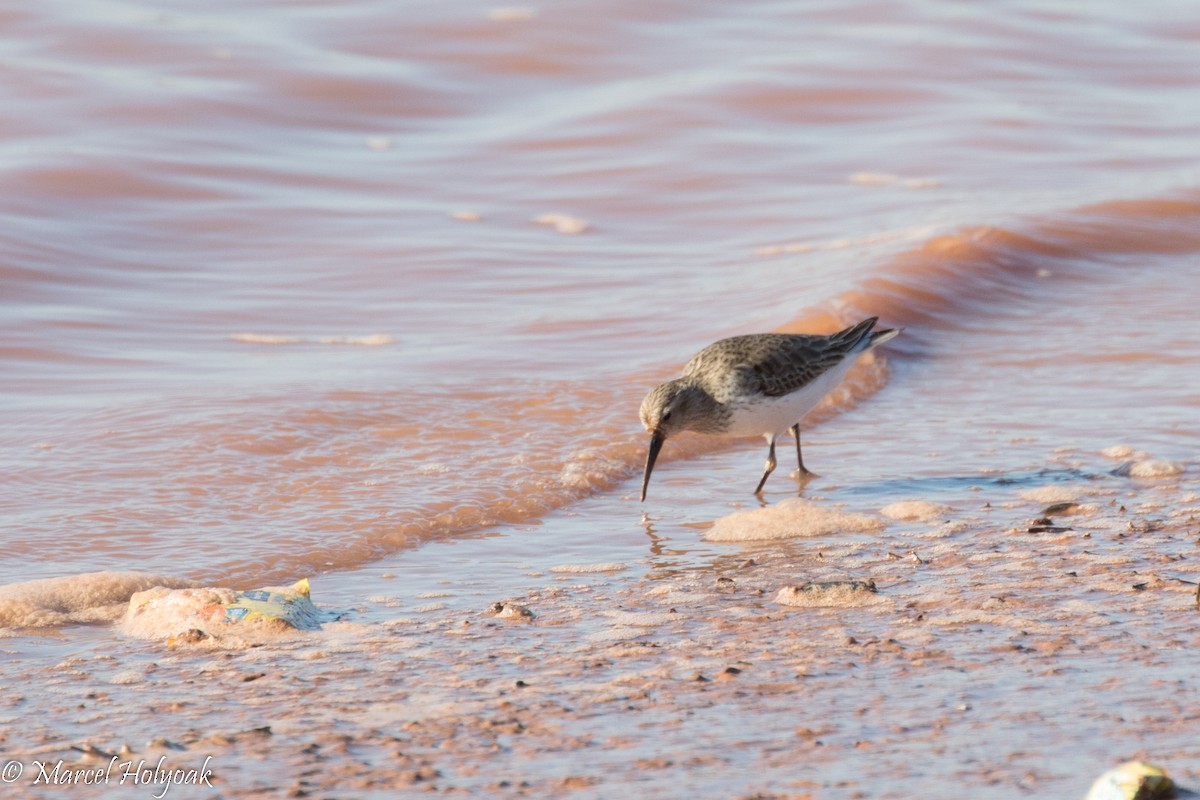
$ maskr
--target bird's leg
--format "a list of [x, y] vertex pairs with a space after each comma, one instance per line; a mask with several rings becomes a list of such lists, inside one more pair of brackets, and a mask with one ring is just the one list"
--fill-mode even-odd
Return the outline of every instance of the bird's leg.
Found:
[[754, 492], [756, 495], [761, 493], [765, 482], [776, 466], [775, 445], [775, 436], [769, 436], [769, 451], [764, 473]]
[[801, 442], [799, 424], [795, 423], [790, 429], [796, 440], [796, 450], [798, 462], [799, 474], [803, 477], [811, 474], [809, 470], [804, 466], [801, 449]]

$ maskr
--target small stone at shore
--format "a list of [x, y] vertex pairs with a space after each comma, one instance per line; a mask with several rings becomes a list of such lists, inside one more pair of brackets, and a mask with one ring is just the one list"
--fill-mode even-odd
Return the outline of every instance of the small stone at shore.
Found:
[[848, 580], [817, 583], [808, 583], [796, 586], [786, 586], [780, 589], [775, 598], [775, 602], [784, 605], [796, 607], [819, 607], [853, 605], [858, 605], [867, 597], [878, 592], [874, 580]]
[[517, 604], [510, 601], [495, 602], [490, 606], [487, 613], [500, 619], [520, 621], [531, 621], [535, 616], [534, 612], [524, 605]]

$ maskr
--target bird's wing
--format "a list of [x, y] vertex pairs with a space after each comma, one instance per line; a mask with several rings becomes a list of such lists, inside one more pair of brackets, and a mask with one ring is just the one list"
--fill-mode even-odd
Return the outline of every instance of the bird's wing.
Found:
[[757, 358], [746, 362], [746, 369], [755, 376], [763, 394], [770, 396], [784, 396], [802, 388], [842, 361], [846, 355], [845, 349], [828, 347], [826, 337], [794, 335], [779, 345], [759, 354]]
[[714, 387], [715, 393], [728, 395], [760, 392], [768, 396], [784, 396], [800, 389], [839, 363], [857, 349], [876, 321], [870, 319], [837, 333], [827, 336], [800, 334], [772, 334], [732, 337], [705, 348], [686, 365], [683, 372], [685, 376], [723, 375], [726, 384]]

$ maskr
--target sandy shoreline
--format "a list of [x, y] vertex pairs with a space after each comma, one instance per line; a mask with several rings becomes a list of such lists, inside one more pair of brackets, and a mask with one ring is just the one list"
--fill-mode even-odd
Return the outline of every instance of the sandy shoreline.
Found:
[[[1182, 786], [1200, 786], [1200, 698], [1193, 683], [1197, 617], [1195, 538], [1200, 499], [1187, 473], [1150, 481], [1061, 471], [1017, 485], [970, 486], [957, 501], [886, 507], [887, 515], [816, 498], [743, 513], [746, 531], [767, 519], [785, 527], [789, 506], [797, 526], [818, 511], [873, 516], [881, 523], [861, 531], [728, 544], [684, 569], [656, 567], [654, 555], [626, 564], [558, 563], [558, 569], [526, 566], [508, 587], [485, 579], [454, 582], [406, 598], [403, 573], [328, 577], [314, 582], [314, 600], [356, 598], [344, 619], [311, 634], [224, 649], [129, 639], [107, 628], [65, 628], [62, 639], [3, 639], [7, 690], [0, 701], [4, 754], [11, 759], [92, 767], [116, 757], [193, 768], [211, 756], [213, 787], [171, 786], [172, 797], [547, 797], [941, 797], [1082, 796], [1095, 775], [1129, 756], [1162, 763]], [[878, 591], [835, 593], [803, 608], [779, 602], [781, 588], [822, 581], [873, 581]], [[136, 786], [71, 787], [71, 796], [142, 796]], [[497, 615], [493, 602], [526, 608], [535, 616]]]

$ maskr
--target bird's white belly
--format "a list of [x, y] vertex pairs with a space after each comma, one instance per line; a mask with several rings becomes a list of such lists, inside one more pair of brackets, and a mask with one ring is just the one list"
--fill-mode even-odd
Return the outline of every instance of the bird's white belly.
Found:
[[780, 397], [759, 396], [731, 402], [733, 413], [730, 425], [724, 435], [736, 437], [772, 435], [778, 436], [785, 434], [822, 400], [841, 380], [857, 358], [857, 354], [851, 356], [797, 391]]

